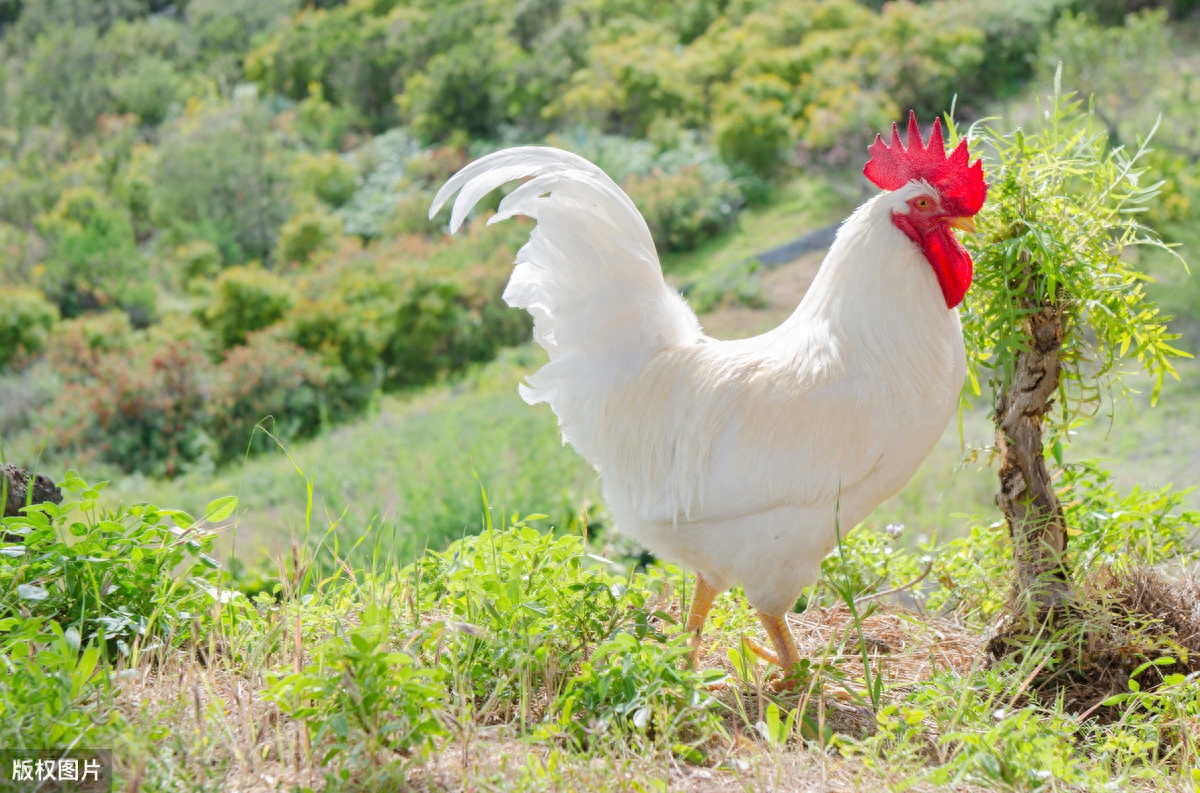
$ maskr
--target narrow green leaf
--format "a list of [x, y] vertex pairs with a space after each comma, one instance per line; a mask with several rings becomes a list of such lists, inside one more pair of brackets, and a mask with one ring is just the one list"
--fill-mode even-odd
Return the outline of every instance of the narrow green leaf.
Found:
[[205, 510], [204, 521], [211, 523], [221, 522], [228, 518], [235, 510], [238, 502], [236, 496], [226, 496], [214, 500], [208, 504]]

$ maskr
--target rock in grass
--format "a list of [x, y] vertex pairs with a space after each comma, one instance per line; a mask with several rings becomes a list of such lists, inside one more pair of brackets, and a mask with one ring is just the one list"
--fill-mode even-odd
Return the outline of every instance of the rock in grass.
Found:
[[[3, 517], [11, 517], [20, 515], [23, 508], [28, 504], [53, 503], [58, 504], [62, 502], [62, 493], [53, 480], [42, 474], [33, 475], [11, 464], [0, 465], [0, 488], [5, 494]], [[29, 489], [32, 484], [32, 499], [30, 496]]]

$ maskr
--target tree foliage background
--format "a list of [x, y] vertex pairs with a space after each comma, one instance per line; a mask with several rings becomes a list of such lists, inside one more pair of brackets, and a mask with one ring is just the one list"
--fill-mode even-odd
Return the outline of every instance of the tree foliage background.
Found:
[[[1090, 95], [1113, 143], [1132, 143], [1164, 115], [1146, 179], [1165, 179], [1163, 198], [1148, 209], [1147, 220], [1170, 241], [1189, 241], [1200, 200], [1200, 91], [1194, 78], [1195, 1], [1017, 0], [1001, 5], [959, 0], [884, 3], [849, 0], [517, 0], [347, 0], [111, 0], [9, 0], [0, 4], [0, 298], [7, 307], [0, 318], [0, 431], [13, 453], [39, 448], [39, 428], [56, 425], [47, 452], [168, 475], [242, 454], [236, 431], [267, 415], [289, 416], [277, 429], [287, 438], [307, 435], [362, 409], [378, 391], [428, 382], [523, 338], [526, 325], [498, 300], [517, 229], [448, 246], [424, 214], [432, 189], [469, 158], [514, 142], [555, 142], [597, 160], [635, 197], [663, 251], [689, 251], [733, 227], [743, 206], [771, 201], [776, 186], [802, 173], [835, 173], [858, 164], [869, 138], [913, 107], [925, 119], [954, 107], [960, 120], [973, 120], [1028, 90], [1064, 61], [1064, 85]], [[1168, 311], [1195, 317], [1200, 297], [1184, 286], [1169, 295]], [[126, 363], [134, 370], [126, 384], [101, 383], [99, 375]], [[154, 439], [186, 414], [188, 431], [165, 444]], [[245, 362], [273, 357], [291, 380]], [[308, 389], [299, 408], [284, 381]], [[158, 400], [166, 377], [179, 398]]]

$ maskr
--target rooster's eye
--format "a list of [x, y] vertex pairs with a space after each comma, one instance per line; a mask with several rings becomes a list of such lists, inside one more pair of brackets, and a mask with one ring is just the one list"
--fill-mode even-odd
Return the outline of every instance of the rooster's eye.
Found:
[[921, 210], [925, 210], [929, 208], [931, 204], [930, 200], [927, 198], [920, 198], [915, 202], [916, 208]]

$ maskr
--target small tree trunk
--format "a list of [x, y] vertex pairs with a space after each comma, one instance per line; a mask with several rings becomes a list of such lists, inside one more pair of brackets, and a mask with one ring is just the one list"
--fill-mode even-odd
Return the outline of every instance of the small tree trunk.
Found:
[[1063, 328], [1059, 308], [1037, 300], [1031, 277], [1026, 299], [1021, 301], [1032, 312], [1027, 315], [1028, 349], [1018, 353], [1011, 377], [998, 392], [995, 408], [996, 440], [1000, 451], [999, 492], [995, 501], [1006, 518], [1014, 550], [1018, 607], [1034, 606], [1039, 613], [1057, 606], [1069, 589], [1064, 557], [1068, 538], [1064, 513], [1054, 490], [1044, 457], [1043, 417], [1050, 408], [1059, 383]]

